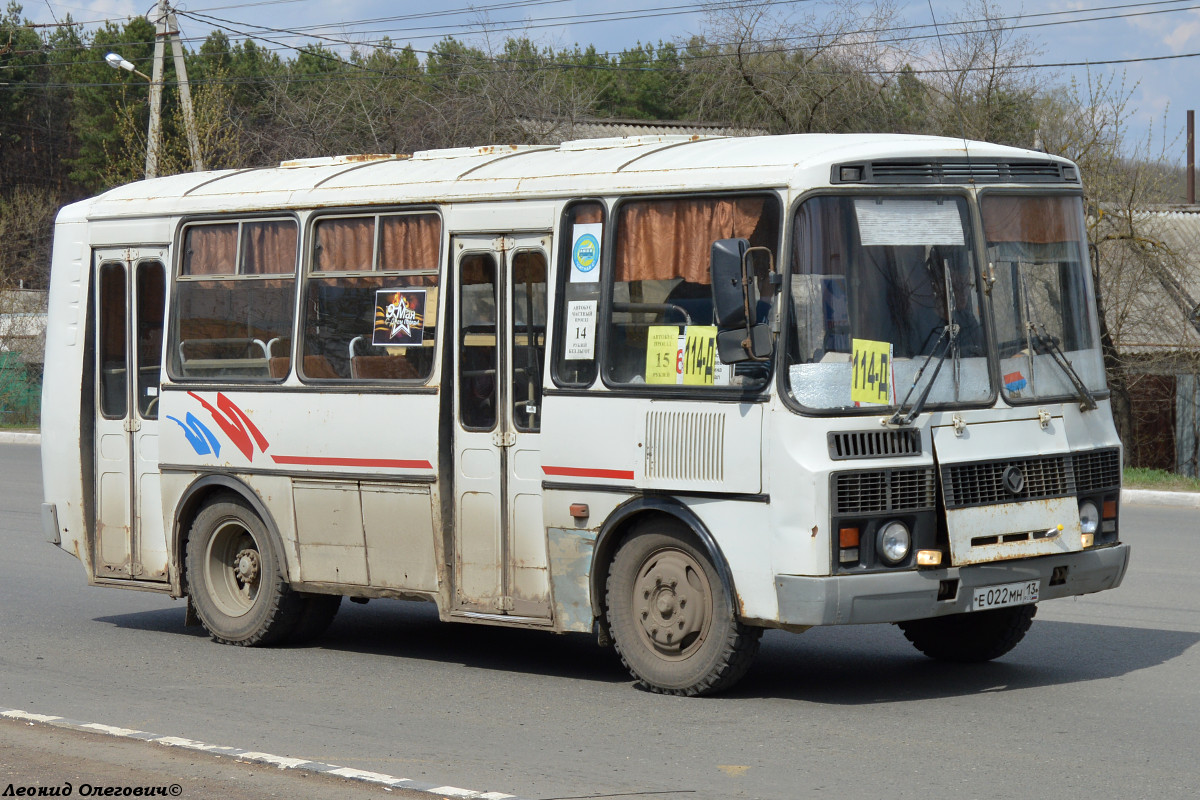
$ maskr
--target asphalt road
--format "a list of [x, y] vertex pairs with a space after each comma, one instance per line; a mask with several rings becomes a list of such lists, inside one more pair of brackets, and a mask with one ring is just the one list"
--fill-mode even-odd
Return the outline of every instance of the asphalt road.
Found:
[[815, 629], [801, 636], [769, 632], [754, 668], [734, 692], [712, 699], [667, 698], [637, 691], [611, 651], [597, 649], [591, 638], [438, 623], [431, 606], [377, 600], [364, 607], [347, 604], [327, 635], [313, 647], [247, 650], [213, 644], [200, 629], [183, 627], [184, 603], [151, 594], [87, 587], [78, 561], [43, 542], [39, 523], [40, 477], [36, 447], [0, 444], [0, 705], [370, 770], [417, 780], [544, 799], [633, 795], [645, 798], [932, 798], [1123, 797], [1194, 798], [1200, 791], [1200, 515], [1194, 510], [1126, 506], [1121, 537], [1135, 546], [1125, 585], [1110, 593], [1044, 603], [1025, 642], [996, 663], [968, 667], [943, 665], [923, 658], [891, 626]]

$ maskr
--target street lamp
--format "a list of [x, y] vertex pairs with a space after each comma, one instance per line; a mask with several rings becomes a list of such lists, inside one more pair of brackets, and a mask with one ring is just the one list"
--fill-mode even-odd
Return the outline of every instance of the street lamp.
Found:
[[106, 63], [115, 69], [122, 69], [131, 72], [152, 83], [152, 79], [147, 75], [137, 70], [134, 65], [115, 52], [108, 52], [105, 57]]
[[[157, 158], [160, 134], [161, 83], [137, 70], [133, 64], [115, 52], [108, 52], [105, 57], [106, 63], [115, 69], [123, 69], [141, 77], [150, 83], [151, 96], [149, 125], [145, 166], [145, 175], [147, 179], [157, 177]], [[161, 69], [156, 70], [161, 73]]]
[[[163, 60], [163, 37], [170, 37], [179, 83], [179, 91], [191, 158], [194, 172], [204, 169], [183, 56], [173, 15], [166, 7], [165, 0], [159, 0], [160, 11], [155, 49], [155, 62], [153, 78], [137, 70], [133, 64], [114, 51], [105, 54], [105, 62], [113, 68], [130, 72], [148, 81], [150, 85], [150, 114], [145, 169], [146, 179], [157, 177], [157, 165], [161, 123], [161, 107]], [[167, 23], [169, 15], [171, 24], [169, 30]]]

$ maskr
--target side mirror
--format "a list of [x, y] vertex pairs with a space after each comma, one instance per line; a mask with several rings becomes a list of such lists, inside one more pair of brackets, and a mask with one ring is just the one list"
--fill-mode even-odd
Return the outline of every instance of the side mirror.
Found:
[[[758, 322], [756, 310], [759, 299], [758, 290], [749, 268], [751, 256], [770, 252], [764, 248], [752, 248], [746, 239], [725, 239], [714, 241], [711, 251], [711, 276], [713, 295], [713, 304], [718, 330], [716, 342], [719, 357], [724, 364], [733, 364], [749, 360], [764, 361], [770, 356], [773, 344], [769, 326]], [[773, 264], [767, 267], [773, 271]]]

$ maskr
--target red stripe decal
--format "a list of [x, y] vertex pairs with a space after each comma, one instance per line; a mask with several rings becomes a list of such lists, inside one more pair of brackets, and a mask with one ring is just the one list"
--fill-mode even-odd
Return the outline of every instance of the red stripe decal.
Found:
[[404, 469], [416, 469], [433, 470], [432, 464], [425, 460], [376, 459], [356, 458], [336, 458], [293, 456], [278, 456], [272, 455], [273, 462], [280, 464], [315, 466], [366, 467]]
[[625, 480], [633, 480], [635, 476], [632, 470], [593, 469], [587, 468], [544, 466], [543, 471], [546, 475], [555, 476], [590, 478], [599, 478]]

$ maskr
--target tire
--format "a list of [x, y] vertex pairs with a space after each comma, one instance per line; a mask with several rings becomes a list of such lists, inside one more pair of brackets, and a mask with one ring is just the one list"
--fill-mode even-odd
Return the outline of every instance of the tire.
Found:
[[291, 644], [302, 644], [310, 642], [321, 636], [327, 629], [334, 619], [342, 601], [342, 595], [332, 595], [312, 594], [304, 597], [304, 605], [297, 626], [288, 639]]
[[624, 665], [644, 688], [656, 693], [687, 696], [712, 694], [731, 687], [747, 672], [758, 650], [762, 629], [741, 624], [734, 615], [733, 601], [705, 551], [698, 546], [682, 526], [660, 523], [638, 526], [621, 545], [613, 560], [607, 582], [607, 617], [614, 644]]
[[265, 524], [245, 502], [237, 497], [209, 503], [195, 518], [186, 546], [186, 557], [189, 591], [197, 616], [215, 641], [242, 646], [264, 646], [283, 642], [297, 627], [304, 611], [305, 599], [291, 590]]
[[897, 623], [907, 638], [919, 651], [932, 658], [944, 661], [963, 663], [978, 663], [993, 660], [1012, 650], [1023, 638], [1030, 627], [1037, 610], [1036, 604], [1028, 604], [1006, 608], [975, 612]]

